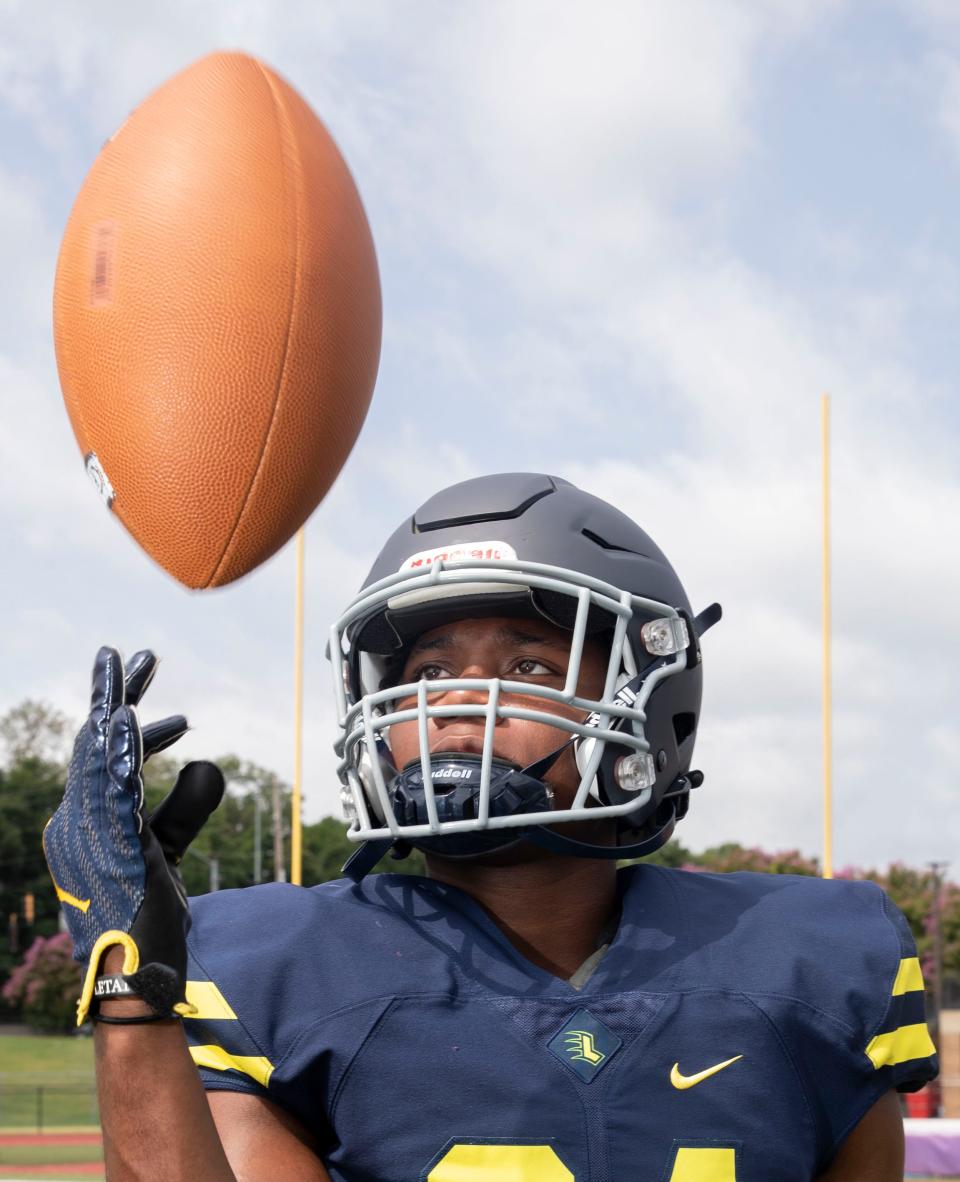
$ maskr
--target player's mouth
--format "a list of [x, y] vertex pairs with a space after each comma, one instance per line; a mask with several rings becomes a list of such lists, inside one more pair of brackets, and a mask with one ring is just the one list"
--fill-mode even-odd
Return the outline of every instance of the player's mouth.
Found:
[[[432, 758], [446, 754], [452, 755], [469, 754], [482, 755], [484, 750], [484, 738], [482, 732], [454, 734], [444, 732], [434, 736], [434, 740], [431, 744], [430, 754]], [[494, 758], [504, 758], [502, 754], [493, 749]]]

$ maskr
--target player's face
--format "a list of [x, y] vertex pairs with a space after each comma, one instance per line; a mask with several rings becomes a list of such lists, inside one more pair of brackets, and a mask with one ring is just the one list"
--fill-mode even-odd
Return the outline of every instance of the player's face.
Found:
[[[453, 678], [498, 678], [561, 689], [565, 683], [571, 635], [545, 621], [497, 617], [456, 621], [426, 632], [413, 645], [403, 667], [400, 683]], [[528, 720], [499, 718], [494, 729], [494, 757], [524, 767], [549, 754], [569, 737], [569, 732]], [[485, 719], [477, 715], [430, 717], [427, 730], [430, 754], [482, 754]], [[584, 645], [578, 687], [579, 695], [594, 698], [601, 696], [606, 670], [606, 655], [599, 644], [588, 639]], [[395, 765], [400, 769], [421, 758], [417, 721], [392, 725], [389, 740]], [[572, 801], [579, 778], [571, 750], [566, 750], [547, 776], [562, 808]], [[501, 695], [501, 703], [551, 713], [582, 721], [586, 712], [517, 692]], [[429, 695], [430, 704], [486, 704], [485, 691], [453, 690]], [[412, 697], [399, 705], [408, 706], [416, 701]]]

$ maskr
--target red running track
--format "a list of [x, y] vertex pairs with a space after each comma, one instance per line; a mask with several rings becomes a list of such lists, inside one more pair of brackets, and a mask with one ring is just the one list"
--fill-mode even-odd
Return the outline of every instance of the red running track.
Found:
[[58, 1163], [49, 1165], [35, 1164], [26, 1165], [20, 1164], [0, 1165], [1, 1177], [8, 1175], [10, 1171], [15, 1171], [20, 1177], [25, 1178], [35, 1175], [44, 1175], [48, 1176], [60, 1172], [71, 1175], [87, 1175], [102, 1179], [104, 1167], [102, 1162], [84, 1162], [80, 1163]]
[[0, 1132], [0, 1145], [99, 1145], [101, 1136], [96, 1132]]
[[87, 1145], [100, 1143], [102, 1138], [98, 1131], [88, 1133], [0, 1133], [0, 1146], [23, 1146], [56, 1145], [72, 1144], [77, 1145]]

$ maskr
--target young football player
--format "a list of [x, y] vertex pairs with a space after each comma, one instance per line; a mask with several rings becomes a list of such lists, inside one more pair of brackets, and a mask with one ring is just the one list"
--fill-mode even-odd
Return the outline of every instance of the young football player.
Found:
[[[175, 866], [223, 791], [213, 764], [188, 764], [168, 799], [148, 819], [142, 814], [141, 761], [184, 733], [180, 717], [140, 728], [135, 710], [156, 666], [152, 653], [138, 653], [125, 668], [112, 648], [97, 655], [91, 718], [78, 738], [64, 801], [45, 833], [46, 854], [79, 955], [88, 965], [79, 1017], [93, 1016], [108, 1179], [398, 1182], [900, 1182], [904, 1161], [898, 1090], [916, 1089], [936, 1074], [917, 953], [904, 919], [874, 884], [786, 876], [693, 874], [620, 861], [649, 855], [669, 838], [703, 776], [690, 767], [702, 698], [700, 637], [720, 616], [716, 604], [695, 616], [675, 572], [650, 537], [618, 510], [553, 476], [511, 473], [468, 481], [436, 494], [390, 537], [359, 595], [331, 630], [342, 798], [357, 848], [342, 880], [307, 889], [277, 883], [193, 899], [191, 932]], [[429, 877], [368, 873], [388, 853], [400, 858], [413, 847], [425, 852]]]

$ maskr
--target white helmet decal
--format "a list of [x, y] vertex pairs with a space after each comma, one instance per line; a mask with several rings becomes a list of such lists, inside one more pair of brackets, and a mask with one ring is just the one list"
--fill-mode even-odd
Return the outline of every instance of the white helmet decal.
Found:
[[507, 542], [492, 540], [477, 542], [466, 542], [418, 552], [406, 559], [399, 568], [401, 572], [426, 570], [439, 561], [449, 565], [454, 563], [482, 561], [516, 561], [518, 556], [513, 547]]

